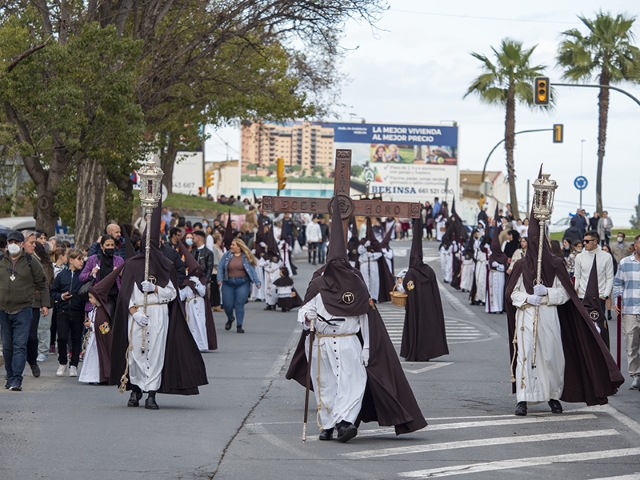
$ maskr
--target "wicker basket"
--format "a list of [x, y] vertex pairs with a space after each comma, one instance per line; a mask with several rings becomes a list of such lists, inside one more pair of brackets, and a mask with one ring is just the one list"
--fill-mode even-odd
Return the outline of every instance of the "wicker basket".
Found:
[[407, 299], [408, 295], [406, 293], [402, 293], [397, 291], [396, 290], [397, 285], [394, 285], [393, 289], [390, 293], [392, 304], [399, 307], [405, 307], [407, 303]]

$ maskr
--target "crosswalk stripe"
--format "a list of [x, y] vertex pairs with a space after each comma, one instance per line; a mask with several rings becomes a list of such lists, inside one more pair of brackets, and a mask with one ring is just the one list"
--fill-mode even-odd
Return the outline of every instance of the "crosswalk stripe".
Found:
[[609, 477], [604, 477], [597, 479], [591, 479], [594, 480], [636, 480], [640, 479], [640, 472], [636, 472], [633, 474], [625, 475]]
[[597, 430], [530, 435], [487, 438], [472, 440], [417, 445], [405, 447], [397, 447], [346, 453], [340, 454], [342, 456], [359, 460], [364, 459], [429, 452], [467, 448], [480, 447], [498, 445], [538, 442], [569, 439], [619, 435], [619, 432], [613, 429], [607, 429], [603, 430]]
[[442, 367], [447, 366], [452, 364], [452, 362], [441, 362], [437, 363], [434, 363], [425, 367], [415, 370], [405, 369], [405, 371], [416, 374], [422, 373]]
[[[579, 421], [596, 419], [598, 416], [591, 414], [578, 414], [576, 415], [531, 416], [523, 417], [517, 417], [513, 416], [507, 419], [501, 420], [473, 421], [469, 422], [460, 422], [440, 424], [431, 424], [423, 431], [428, 432], [443, 430], [451, 430], [468, 428], [491, 427], [518, 424], [551, 423], [567, 421]], [[364, 430], [358, 432], [358, 436], [373, 436], [380, 435], [395, 434], [395, 429], [391, 428], [382, 428], [380, 429]]]
[[516, 459], [454, 466], [406, 472], [402, 472], [397, 475], [407, 478], [431, 478], [493, 471], [544, 465], [559, 463], [571, 463], [584, 461], [640, 455], [640, 448], [630, 448], [578, 453]]

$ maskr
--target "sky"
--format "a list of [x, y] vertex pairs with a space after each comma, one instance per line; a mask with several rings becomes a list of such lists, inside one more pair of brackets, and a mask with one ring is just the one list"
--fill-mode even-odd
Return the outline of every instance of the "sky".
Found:
[[[346, 24], [342, 45], [349, 51], [339, 68], [349, 77], [342, 87], [341, 106], [335, 108], [339, 118], [329, 120], [381, 123], [428, 125], [449, 125], [455, 120], [459, 127], [459, 170], [481, 170], [489, 152], [504, 136], [504, 108], [484, 105], [474, 96], [463, 97], [472, 81], [481, 73], [481, 63], [469, 53], [492, 54], [491, 47], [498, 47], [502, 39], [509, 38], [523, 42], [525, 48], [536, 46], [531, 64], [547, 66], [546, 75], [554, 82], [562, 82], [562, 70], [556, 66], [556, 53], [564, 31], [575, 27], [586, 32], [576, 15], [592, 17], [601, 9], [612, 14], [626, 13], [637, 17], [640, 13], [640, 2], [634, 1], [494, 1], [482, 2], [463, 0], [452, 2], [435, 2], [424, 0], [389, 0], [389, 8], [374, 28], [362, 21], [351, 21]], [[579, 205], [579, 192], [573, 185], [574, 178], [582, 173], [590, 183], [583, 193], [583, 206], [590, 212], [595, 209], [598, 116], [597, 89], [556, 87], [556, 109], [547, 112], [518, 105], [516, 111], [516, 131], [551, 127], [556, 123], [564, 124], [564, 144], [553, 144], [551, 131], [517, 136], [515, 155], [518, 194], [522, 211], [525, 205], [527, 179], [534, 181], [542, 162], [545, 170], [559, 185], [556, 195], [555, 219], [565, 216]], [[603, 183], [603, 202], [616, 226], [628, 226], [640, 193], [640, 106], [620, 93], [611, 93]], [[221, 160], [238, 157], [240, 138], [239, 129], [229, 128], [206, 130], [212, 135], [206, 146], [206, 160]], [[500, 147], [491, 157], [487, 169], [505, 171], [505, 150]], [[620, 84], [621, 87], [640, 99], [640, 85]], [[632, 32], [640, 36], [640, 19]]]

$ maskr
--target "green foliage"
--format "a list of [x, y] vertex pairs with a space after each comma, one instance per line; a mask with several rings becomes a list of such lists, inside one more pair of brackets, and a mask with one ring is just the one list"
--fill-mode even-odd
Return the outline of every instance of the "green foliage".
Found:
[[251, 163], [246, 166], [246, 170], [251, 171], [257, 171], [259, 165]]
[[[170, 194], [162, 204], [170, 209], [183, 209], [206, 210], [214, 212], [222, 211], [223, 212], [228, 212], [230, 208], [232, 213], [242, 214], [247, 212], [244, 208], [223, 205], [201, 197], [182, 194]], [[139, 205], [140, 203], [137, 194], [134, 198], [134, 204]]]
[[287, 168], [292, 172], [294, 173], [297, 172], [301, 172], [302, 168], [300, 165], [294, 165], [290, 167]]
[[360, 165], [352, 165], [351, 170], [351, 176], [357, 178], [361, 176], [364, 170], [364, 167]]
[[267, 170], [271, 172], [275, 172], [277, 169], [277, 164], [272, 164], [268, 166], [267, 165]]

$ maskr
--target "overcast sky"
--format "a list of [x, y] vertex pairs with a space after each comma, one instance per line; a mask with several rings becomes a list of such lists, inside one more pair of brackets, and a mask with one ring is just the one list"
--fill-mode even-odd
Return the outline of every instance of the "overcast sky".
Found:
[[[469, 55], [473, 51], [487, 55], [506, 37], [522, 41], [525, 47], [537, 46], [531, 63], [545, 65], [552, 81], [561, 81], [562, 71], [556, 67], [555, 58], [562, 31], [572, 28], [586, 29], [577, 18], [578, 13], [590, 17], [601, 8], [614, 14], [623, 13], [638, 15], [640, 7], [639, 1], [552, 1], [548, 0], [517, 2], [511, 0], [480, 2], [467, 0], [452, 2], [435, 2], [424, 0], [389, 0], [390, 8], [377, 25], [376, 31], [362, 22], [349, 22], [342, 45], [350, 50], [340, 69], [350, 77], [342, 89], [341, 101], [346, 107], [337, 110], [342, 121], [366, 119], [367, 123], [389, 123], [427, 125], [449, 124], [454, 119], [459, 125], [459, 169], [480, 170], [490, 150], [504, 135], [504, 108], [484, 106], [475, 96], [462, 99], [471, 81], [481, 73], [480, 62]], [[580, 174], [581, 146], [584, 145], [583, 173], [590, 183], [583, 196], [584, 207], [591, 212], [595, 206], [595, 179], [597, 159], [597, 89], [557, 87], [557, 108], [550, 114], [518, 105], [516, 112], [516, 130], [551, 128], [554, 123], [565, 124], [564, 144], [553, 144], [551, 131], [518, 136], [515, 154], [518, 191], [521, 207], [526, 202], [526, 181], [535, 179], [541, 162], [559, 185], [556, 197], [556, 219], [575, 209], [580, 195], [573, 185], [574, 178]], [[621, 94], [611, 92], [603, 193], [604, 205], [617, 225], [628, 225], [640, 192], [640, 106]], [[214, 133], [207, 146], [207, 159], [238, 158], [239, 130], [227, 128]], [[493, 153], [488, 170], [504, 169], [504, 148]], [[621, 86], [640, 99], [640, 86], [625, 84]]]

